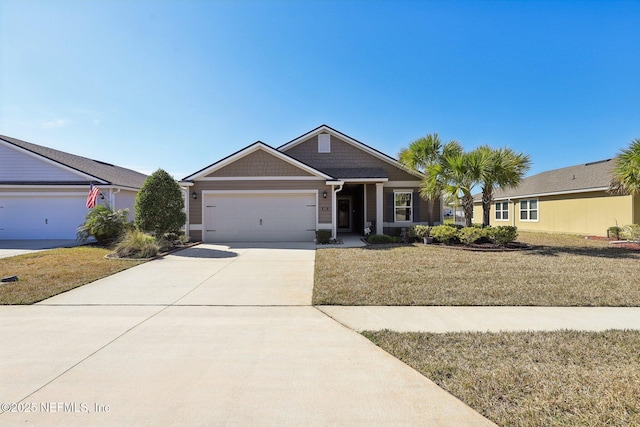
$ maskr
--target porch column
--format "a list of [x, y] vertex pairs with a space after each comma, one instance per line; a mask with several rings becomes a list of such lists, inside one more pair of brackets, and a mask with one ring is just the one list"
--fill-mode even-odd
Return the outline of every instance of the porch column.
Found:
[[376, 227], [375, 234], [383, 234], [383, 189], [384, 183], [376, 183]]

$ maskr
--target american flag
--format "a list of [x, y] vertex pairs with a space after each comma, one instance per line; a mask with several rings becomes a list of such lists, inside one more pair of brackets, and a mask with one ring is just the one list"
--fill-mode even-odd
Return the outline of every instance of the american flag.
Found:
[[95, 207], [97, 203], [97, 198], [100, 193], [100, 191], [98, 187], [91, 184], [90, 190], [87, 198], [86, 205], [87, 209], [91, 209]]

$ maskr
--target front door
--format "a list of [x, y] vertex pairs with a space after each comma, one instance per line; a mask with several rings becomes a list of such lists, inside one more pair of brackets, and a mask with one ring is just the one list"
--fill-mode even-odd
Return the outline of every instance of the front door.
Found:
[[350, 232], [352, 228], [351, 225], [351, 203], [350, 199], [343, 198], [337, 200], [337, 211], [338, 231], [346, 231]]

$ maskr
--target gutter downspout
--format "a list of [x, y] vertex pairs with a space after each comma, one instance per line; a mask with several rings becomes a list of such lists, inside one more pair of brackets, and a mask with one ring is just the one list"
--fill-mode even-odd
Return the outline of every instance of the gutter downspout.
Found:
[[[337, 193], [343, 190], [344, 182], [343, 181], [335, 183], [329, 183], [332, 187], [332, 239], [337, 239]], [[337, 189], [334, 187], [339, 187]]]
[[110, 191], [110, 195], [109, 196], [111, 208], [115, 211], [115, 195], [119, 193], [122, 190], [119, 188], [117, 188], [115, 192], [111, 189]]

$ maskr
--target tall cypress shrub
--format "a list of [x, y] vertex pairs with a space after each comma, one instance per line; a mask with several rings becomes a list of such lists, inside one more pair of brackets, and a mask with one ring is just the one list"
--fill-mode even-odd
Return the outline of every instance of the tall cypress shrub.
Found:
[[137, 227], [142, 231], [153, 233], [157, 237], [161, 237], [168, 233], [178, 233], [184, 225], [186, 221], [186, 215], [184, 212], [184, 202], [179, 184], [165, 170], [159, 169], [148, 177], [142, 186], [136, 197], [135, 206], [135, 222]]

